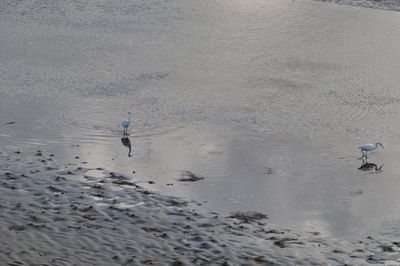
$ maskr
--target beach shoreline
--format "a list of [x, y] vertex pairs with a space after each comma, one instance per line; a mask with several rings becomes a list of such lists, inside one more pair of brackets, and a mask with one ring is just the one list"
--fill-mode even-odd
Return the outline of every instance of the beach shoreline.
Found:
[[43, 264], [58, 265], [367, 265], [371, 263], [385, 265], [400, 265], [400, 242], [396, 240], [379, 240], [372, 237], [352, 242], [323, 237], [319, 232], [297, 232], [267, 223], [268, 219], [260, 215], [260, 220], [229, 218], [204, 208], [200, 203], [179, 198], [166, 196], [146, 190], [136, 183], [134, 178], [107, 171], [101, 168], [87, 168], [83, 165], [71, 165], [58, 163], [55, 159], [56, 155], [40, 151], [33, 152], [1, 152], [0, 220], [2, 237], [0, 241], [0, 261], [9, 265]]
[[334, 3], [344, 5], [345, 5], [368, 8], [379, 9], [390, 11], [394, 11], [399, 12], [400, 10], [400, 2], [395, 0], [385, 0], [381, 1], [367, 0], [362, 1], [356, 0], [317, 0], [315, 1]]
[[[400, 17], [395, 12], [349, 7], [332, 3], [400, 11], [400, 3], [394, 0], [370, 1], [329, 0], [311, 1], [197, 1], [175, 0], [133, 1], [11, 1], [0, 2], [1, 40], [0, 93], [0, 264], [11, 265], [383, 265], [400, 265], [400, 202], [398, 166], [398, 114], [400, 103], [398, 64], [400, 60], [398, 26]], [[360, 167], [358, 144], [381, 141], [386, 148], [371, 154], [369, 164], [380, 165], [379, 171]], [[122, 136], [121, 120], [125, 119], [128, 111], [133, 113], [130, 137]]]

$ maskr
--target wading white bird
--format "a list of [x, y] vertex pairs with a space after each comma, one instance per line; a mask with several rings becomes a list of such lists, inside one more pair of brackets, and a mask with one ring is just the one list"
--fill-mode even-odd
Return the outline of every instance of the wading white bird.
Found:
[[129, 133], [127, 132], [131, 122], [132, 113], [130, 112], [128, 112], [128, 119], [124, 119], [121, 123], [121, 124], [124, 129], [124, 135], [126, 135]]
[[377, 143], [373, 144], [369, 143], [370, 144], [364, 144], [358, 147], [361, 150], [362, 156], [361, 158], [367, 158], [367, 152], [369, 151], [376, 150], [378, 147], [379, 144], [382, 148], [384, 148], [382, 144], [381, 143]]

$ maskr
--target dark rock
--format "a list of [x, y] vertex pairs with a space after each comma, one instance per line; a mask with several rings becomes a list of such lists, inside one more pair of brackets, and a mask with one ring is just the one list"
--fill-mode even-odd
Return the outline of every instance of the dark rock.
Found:
[[205, 179], [204, 178], [203, 176], [196, 175], [189, 171], [185, 170], [181, 172], [181, 178], [178, 179], [178, 181], [185, 182], [193, 182], [201, 180]]
[[119, 185], [137, 186], [136, 185], [136, 184], [132, 182], [130, 182], [126, 180], [115, 180], [111, 182], [114, 184]]
[[53, 186], [48, 186], [47, 188], [53, 192], [58, 193], [64, 194], [66, 192], [62, 190]]
[[290, 238], [282, 238], [282, 239], [275, 241], [274, 244], [279, 247], [282, 248], [286, 247], [285, 244], [285, 242], [293, 240], [297, 240], [296, 239]]
[[253, 211], [245, 212], [238, 211], [233, 213], [227, 218], [231, 218], [240, 220], [246, 222], [253, 222], [257, 220], [266, 219], [268, 219], [268, 216], [262, 213]]

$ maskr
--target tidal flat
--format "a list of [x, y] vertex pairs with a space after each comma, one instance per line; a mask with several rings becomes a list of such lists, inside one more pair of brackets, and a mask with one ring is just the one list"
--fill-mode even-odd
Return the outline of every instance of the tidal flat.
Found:
[[[398, 26], [400, 22], [397, 1], [333, 1], [344, 5], [324, 1], [260, 0], [170, 0], [20, 1], [0, 1], [0, 151], [2, 258], [6, 263], [90, 264], [123, 264], [192, 263], [207, 264], [207, 256], [219, 263], [244, 264], [261, 263], [317, 265], [351, 263], [358, 265], [372, 263], [396, 265], [400, 233], [400, 180], [398, 172], [400, 92], [399, 88], [400, 36]], [[386, 147], [368, 154], [368, 162], [361, 161], [358, 145], [379, 142]], [[121, 120], [126, 118], [132, 112], [132, 123], [126, 136], [122, 135]], [[254, 221], [246, 215], [252, 210], [264, 219]], [[214, 224], [215, 228], [203, 228], [200, 224]], [[198, 233], [202, 240], [188, 241]], [[86, 255], [73, 257], [75, 251]], [[63, 257], [63, 262], [50, 262]], [[207, 237], [216, 237], [216, 244]]]
[[366, 265], [375, 264], [398, 265], [400, 257], [400, 242], [377, 239], [371, 237], [351, 242], [322, 236], [318, 231], [302, 232], [294, 231], [269, 223], [267, 216], [254, 212], [239, 212], [227, 217], [203, 207], [201, 203], [151, 192], [140, 186], [134, 177], [121, 175], [102, 168], [87, 168], [85, 164], [67, 165], [57, 162], [54, 155], [40, 150], [33, 154], [17, 153], [9, 154], [1, 153], [0, 196], [0, 261], [6, 265]]

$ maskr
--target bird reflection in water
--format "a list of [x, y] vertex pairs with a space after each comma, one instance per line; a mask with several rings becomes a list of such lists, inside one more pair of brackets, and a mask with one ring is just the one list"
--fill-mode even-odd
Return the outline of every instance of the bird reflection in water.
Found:
[[362, 164], [358, 169], [358, 170], [369, 171], [376, 169], [374, 170], [376, 171], [380, 171], [382, 168], [384, 164], [383, 164], [379, 167], [374, 163], [370, 163], [366, 160], [368, 159], [364, 159]]
[[127, 147], [129, 149], [128, 156], [129, 157], [133, 156], [131, 154], [132, 145], [130, 140], [125, 134], [125, 136], [121, 138], [121, 143], [122, 141], [123, 146]]

